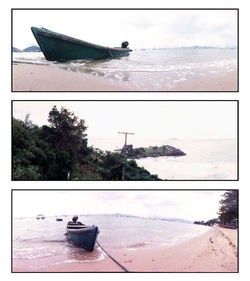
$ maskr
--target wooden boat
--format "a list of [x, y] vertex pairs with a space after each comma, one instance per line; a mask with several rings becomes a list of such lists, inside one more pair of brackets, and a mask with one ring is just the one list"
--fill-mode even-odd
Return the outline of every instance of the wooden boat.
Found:
[[95, 244], [99, 231], [97, 226], [87, 226], [83, 224], [79, 223], [75, 223], [69, 222], [67, 225], [67, 234], [74, 244], [89, 251], [93, 251]]
[[87, 59], [96, 60], [126, 56], [132, 51], [128, 48], [127, 49], [128, 43], [127, 41], [123, 42], [121, 47], [110, 48], [94, 44], [81, 40], [77, 39], [42, 28], [31, 27], [34, 36], [38, 44], [46, 59], [50, 61], [55, 61], [64, 62], [74, 60], [78, 60]]

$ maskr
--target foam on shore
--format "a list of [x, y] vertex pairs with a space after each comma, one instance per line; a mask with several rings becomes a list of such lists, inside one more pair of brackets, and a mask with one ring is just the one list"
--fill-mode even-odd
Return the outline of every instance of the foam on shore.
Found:
[[[157, 72], [133, 72], [133, 78], [131, 81], [128, 77], [125, 79], [120, 79], [98, 75], [94, 75], [92, 72], [88, 73], [77, 72], [69, 71], [69, 69], [64, 69], [50, 66], [50, 65], [20, 63], [20, 64], [15, 63], [13, 66], [13, 91], [237, 91], [237, 72], [233, 71], [218, 73], [207, 73], [207, 75], [200, 77], [195, 76], [191, 79], [187, 79], [182, 77], [178, 77], [174, 80], [165, 73], [161, 71]], [[119, 76], [121, 72], [117, 71], [111, 75]]]

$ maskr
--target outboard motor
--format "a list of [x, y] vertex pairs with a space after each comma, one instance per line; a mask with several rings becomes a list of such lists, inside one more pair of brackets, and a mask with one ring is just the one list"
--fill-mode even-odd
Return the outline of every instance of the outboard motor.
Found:
[[78, 219], [78, 216], [74, 216], [72, 219], [73, 222], [76, 223]]
[[128, 41], [124, 41], [123, 43], [122, 41], [121, 47], [124, 48], [128, 47], [129, 43]]

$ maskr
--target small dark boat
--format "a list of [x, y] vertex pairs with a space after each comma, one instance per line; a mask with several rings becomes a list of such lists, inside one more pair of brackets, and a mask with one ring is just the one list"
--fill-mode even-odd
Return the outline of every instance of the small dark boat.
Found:
[[56, 221], [63, 221], [63, 219], [61, 218], [56, 218]]
[[31, 27], [34, 36], [38, 44], [46, 59], [50, 61], [57, 61], [64, 62], [74, 60], [79, 60], [86, 59], [97, 60], [118, 57], [130, 55], [129, 54], [131, 50], [128, 47], [127, 49], [128, 43], [127, 41], [122, 42], [122, 46], [113, 48], [106, 47], [94, 44], [81, 40], [77, 39], [42, 28]]
[[74, 244], [89, 251], [93, 251], [95, 244], [99, 231], [97, 226], [87, 226], [79, 222], [77, 222], [78, 217], [73, 217], [73, 221], [68, 222], [67, 227], [67, 233], [70, 238]]

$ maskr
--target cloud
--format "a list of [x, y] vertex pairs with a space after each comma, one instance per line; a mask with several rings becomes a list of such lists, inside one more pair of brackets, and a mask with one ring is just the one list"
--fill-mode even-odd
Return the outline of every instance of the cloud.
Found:
[[21, 48], [25, 47], [32, 42], [35, 44], [35, 41], [30, 30], [30, 25], [42, 26], [64, 34], [95, 43], [103, 45], [114, 46], [126, 39], [133, 45], [133, 48], [161, 48], [187, 46], [191, 46], [200, 42], [206, 46], [232, 46], [237, 44], [237, 30], [236, 11], [224, 10], [129, 10], [119, 10], [115, 11], [103, 10], [72, 10], [68, 11], [48, 10], [19, 10], [13, 12], [13, 36], [14, 46]]
[[[215, 217], [218, 210], [219, 200], [224, 192], [222, 191], [177, 191], [144, 191], [146, 190], [138, 191], [86, 191], [78, 191], [74, 190], [70, 191], [30, 191], [13, 191], [13, 207], [14, 217], [34, 217], [39, 213], [43, 213], [47, 216], [51, 215], [72, 214], [122, 213], [127, 214], [150, 217], [156, 216], [172, 218], [179, 218], [191, 220], [209, 219]], [[46, 209], [43, 203], [46, 202]]]
[[105, 191], [107, 192], [96, 192], [95, 196], [97, 200], [100, 200], [102, 202], [106, 202], [122, 199], [124, 198], [124, 195], [121, 193], [109, 191]]
[[[85, 120], [88, 127], [87, 133], [89, 138], [115, 138], [120, 143], [124, 142], [124, 138], [116, 132], [120, 130], [127, 130], [135, 133], [131, 138], [134, 144], [140, 144], [144, 140], [155, 140], [163, 141], [169, 138], [192, 139], [205, 139], [236, 138], [237, 117], [236, 112], [237, 107], [235, 102], [156, 102], [152, 103], [148, 102], [105, 102], [87, 102], [57, 102], [56, 104], [58, 109], [64, 106], [74, 112], [80, 118]], [[26, 114], [30, 112], [30, 118], [34, 124], [42, 125], [47, 123], [48, 113], [56, 102], [28, 102], [15, 102], [13, 107], [14, 117], [19, 119], [24, 120]], [[99, 112], [102, 118], [97, 118], [96, 112]], [[128, 110], [128, 114], [121, 114], [124, 110]]]

